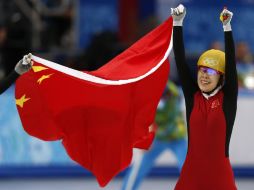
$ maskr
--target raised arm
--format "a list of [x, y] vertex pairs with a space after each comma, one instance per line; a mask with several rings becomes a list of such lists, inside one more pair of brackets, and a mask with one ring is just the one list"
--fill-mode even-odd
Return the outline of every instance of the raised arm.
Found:
[[220, 18], [223, 24], [225, 43], [225, 59], [226, 63], [225, 68], [225, 83], [223, 89], [225, 97], [230, 100], [236, 103], [238, 91], [238, 83], [236, 65], [235, 54], [235, 50], [233, 36], [230, 22], [232, 18], [233, 15], [234, 14], [226, 9], [224, 9], [221, 14]]
[[186, 14], [186, 10], [184, 6], [180, 4], [177, 8], [171, 9], [171, 14], [173, 18], [173, 48], [175, 56], [175, 60], [178, 72], [181, 82], [184, 94], [186, 100], [193, 97], [194, 94], [198, 89], [197, 83], [195, 81], [192, 77], [188, 66], [186, 62], [184, 45], [183, 40], [183, 20]]
[[225, 39], [225, 63], [226, 61], [225, 70], [225, 83], [223, 87], [224, 97], [223, 110], [224, 110], [227, 127], [226, 134], [226, 140], [225, 155], [228, 156], [229, 154], [229, 145], [232, 132], [236, 114], [237, 106], [238, 84], [236, 65], [235, 56], [235, 50], [233, 38], [232, 31], [230, 23], [231, 19], [232, 19], [233, 13], [225, 9], [224, 9], [221, 14], [220, 18], [223, 24], [224, 33]]
[[0, 82], [0, 94], [1, 94], [6, 90], [16, 81], [18, 77], [26, 72], [31, 69], [32, 62], [31, 59], [32, 54], [27, 54], [29, 55], [26, 55], [19, 61], [15, 67], [14, 71], [10, 74], [4, 79], [1, 81]]

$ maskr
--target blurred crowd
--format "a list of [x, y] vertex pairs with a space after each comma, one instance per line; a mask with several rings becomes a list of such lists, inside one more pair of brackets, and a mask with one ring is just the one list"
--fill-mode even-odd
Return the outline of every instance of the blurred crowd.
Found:
[[69, 0], [7, 0], [1, 0], [0, 3], [0, 71], [0, 77], [2, 77], [10, 72], [19, 59], [25, 54], [32, 51], [41, 52], [54, 51], [54, 49], [70, 49], [73, 45], [73, 38], [71, 35], [74, 14], [73, 7], [74, 9], [73, 1]]
[[[34, 52], [38, 55], [43, 54], [43, 57], [65, 65], [74, 69], [91, 71], [99, 68], [132, 44], [122, 43], [117, 32], [107, 31], [101, 31], [93, 35], [89, 45], [83, 49], [79, 49], [76, 42], [75, 23], [77, 19], [76, 1], [68, 0], [0, 0], [0, 79], [12, 71], [15, 65], [22, 56], [29, 52]], [[236, 51], [237, 67], [239, 75], [239, 86], [248, 89], [254, 89], [254, 66], [253, 53], [247, 41], [236, 41]], [[157, 18], [152, 16], [141, 21], [136, 31], [134, 42], [142, 36], [158, 25]], [[187, 58], [192, 70], [194, 71], [199, 55], [191, 53], [189, 55], [187, 50]], [[223, 42], [217, 41], [213, 41], [209, 48], [219, 49], [223, 50], [224, 46]], [[171, 79], [179, 85], [178, 78], [176, 74], [174, 64], [171, 64]], [[171, 63], [175, 60], [171, 58]]]

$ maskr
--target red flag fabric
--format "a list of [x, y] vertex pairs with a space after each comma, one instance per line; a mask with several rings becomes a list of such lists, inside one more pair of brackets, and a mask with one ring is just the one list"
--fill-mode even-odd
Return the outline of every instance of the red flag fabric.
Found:
[[16, 83], [16, 92], [15, 92], [17, 108], [24, 128], [26, 132], [33, 136], [46, 141], [61, 140], [69, 156], [75, 161], [93, 173], [101, 186], [105, 186], [111, 179], [130, 164], [132, 156], [132, 149], [135, 147], [148, 149], [153, 139], [153, 132], [149, 131], [149, 126], [153, 123], [158, 102], [166, 84], [169, 72], [169, 67], [168, 56], [172, 48], [171, 38], [172, 28], [172, 19], [170, 18], [138, 41], [124, 52], [116, 57], [98, 70], [91, 72], [83, 72], [71, 69], [35, 56], [32, 57], [34, 64], [30, 71], [20, 77]]

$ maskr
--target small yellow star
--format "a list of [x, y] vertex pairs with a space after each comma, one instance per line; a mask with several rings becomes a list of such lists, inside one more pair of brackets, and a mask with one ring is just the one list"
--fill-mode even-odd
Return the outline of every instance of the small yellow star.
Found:
[[26, 103], [29, 99], [30, 101], [30, 98], [26, 98], [26, 95], [23, 95], [20, 99], [16, 99], [16, 105], [21, 106], [19, 107], [23, 108], [25, 101]]
[[44, 80], [50, 78], [51, 75], [54, 75], [52, 74], [48, 74], [50, 75], [43, 75], [39, 80], [38, 78], [37, 83], [41, 84]]
[[32, 66], [33, 71], [35, 72], [39, 72], [45, 70], [49, 69], [48, 68], [41, 66]]

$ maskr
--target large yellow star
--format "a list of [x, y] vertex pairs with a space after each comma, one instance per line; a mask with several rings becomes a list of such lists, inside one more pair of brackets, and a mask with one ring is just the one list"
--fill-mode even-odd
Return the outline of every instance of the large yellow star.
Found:
[[30, 101], [30, 98], [26, 98], [26, 97], [25, 93], [20, 99], [16, 99], [16, 105], [21, 106], [19, 107], [23, 108], [25, 101], [26, 103], [29, 99]]
[[52, 74], [48, 74], [50, 75], [43, 75], [39, 80], [38, 78], [37, 83], [41, 84], [44, 80], [50, 78], [51, 75], [54, 75]]
[[33, 71], [35, 72], [39, 72], [45, 70], [49, 69], [48, 68], [41, 66], [32, 66]]

